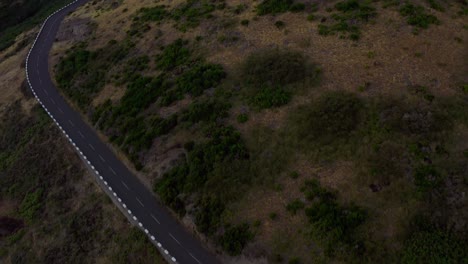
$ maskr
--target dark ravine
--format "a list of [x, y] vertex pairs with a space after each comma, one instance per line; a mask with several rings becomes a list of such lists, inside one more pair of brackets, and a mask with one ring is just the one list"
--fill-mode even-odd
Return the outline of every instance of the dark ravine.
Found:
[[202, 243], [190, 234], [170, 213], [120, 160], [116, 156], [106, 144], [100, 140], [97, 134], [65, 100], [54, 85], [50, 78], [48, 56], [61, 22], [65, 16], [87, 2], [87, 0], [77, 0], [50, 15], [42, 26], [40, 31], [26, 59], [26, 74], [31, 90], [42, 106], [75, 148], [80, 156], [95, 173], [98, 178], [109, 190], [114, 201], [127, 210], [128, 215], [134, 220], [167, 259], [179, 263], [220, 263], [217, 257], [204, 247]]

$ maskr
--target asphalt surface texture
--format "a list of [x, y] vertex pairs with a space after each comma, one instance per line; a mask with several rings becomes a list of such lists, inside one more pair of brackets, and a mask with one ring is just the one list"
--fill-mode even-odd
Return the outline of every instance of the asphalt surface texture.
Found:
[[147, 235], [150, 240], [157, 246], [167, 259], [177, 263], [220, 263], [216, 256], [203, 246], [202, 242], [198, 240], [184, 228], [138, 179], [117, 157], [105, 143], [101, 141], [97, 134], [82, 118], [78, 112], [68, 105], [51, 80], [49, 69], [48, 56], [61, 22], [65, 16], [87, 2], [87, 0], [77, 0], [50, 16], [45, 22], [27, 59], [26, 68], [28, 78], [32, 91], [41, 104], [90, 168], [95, 172], [98, 179], [109, 189], [108, 193], [124, 210]]

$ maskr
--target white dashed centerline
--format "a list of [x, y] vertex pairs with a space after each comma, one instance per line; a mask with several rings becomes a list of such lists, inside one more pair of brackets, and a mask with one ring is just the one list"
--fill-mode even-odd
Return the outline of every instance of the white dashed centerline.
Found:
[[94, 146], [90, 144], [88, 144], [91, 149], [94, 150], [95, 150]]
[[126, 184], [122, 181], [121, 180], [122, 186], [123, 184], [125, 188], [129, 190], [130, 190], [127, 184]]
[[70, 120], [67, 121], [74, 127], [76, 125]]
[[170, 233], [169, 234], [173, 240], [174, 240], [180, 245], [181, 245], [179, 241]]
[[109, 169], [114, 175], [118, 175], [116, 173], [112, 168], [113, 167], [109, 167]]
[[140, 201], [138, 197], [135, 197], [139, 204], [143, 207], [144, 207], [144, 204]]
[[151, 213], [151, 217], [159, 224], [160, 224], [159, 220], [152, 214]]
[[78, 132], [83, 139], [85, 138], [81, 131], [78, 131]]
[[105, 162], [105, 159], [100, 155], [98, 155], [100, 159], [104, 162]]
[[196, 261], [201, 264], [201, 262], [194, 256], [190, 253], [188, 254]]

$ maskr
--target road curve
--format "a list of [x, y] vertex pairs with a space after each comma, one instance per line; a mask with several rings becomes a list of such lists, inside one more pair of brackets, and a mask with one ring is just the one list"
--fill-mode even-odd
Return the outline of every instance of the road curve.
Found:
[[48, 56], [61, 22], [67, 14], [73, 11], [79, 6], [87, 2], [87, 0], [77, 0], [57, 11], [47, 18], [41, 28], [26, 60], [26, 76], [32, 92], [41, 105], [75, 148], [86, 164], [96, 175], [102, 186], [108, 188], [107, 192], [123, 210], [143, 231], [169, 261], [179, 263], [211, 264], [221, 262], [204, 247], [201, 242], [192, 236], [169, 212], [138, 179], [116, 156], [106, 144], [102, 142], [94, 130], [83, 121], [79, 113], [69, 106], [52, 82], [49, 72]]

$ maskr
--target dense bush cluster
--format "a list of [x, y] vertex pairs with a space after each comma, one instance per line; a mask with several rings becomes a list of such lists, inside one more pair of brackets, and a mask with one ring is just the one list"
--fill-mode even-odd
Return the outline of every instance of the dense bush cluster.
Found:
[[172, 43], [164, 48], [161, 54], [156, 57], [156, 65], [158, 69], [165, 70], [171, 70], [178, 66], [189, 63], [190, 54], [190, 50], [186, 46], [188, 42], [181, 39], [178, 39]]
[[289, 11], [293, 12], [297, 12], [301, 11], [305, 9], [305, 5], [302, 3], [297, 3], [296, 4], [294, 0], [264, 0], [259, 4], [257, 5], [256, 10], [257, 14], [259, 15], [276, 14], [283, 13]]
[[[195, 220], [198, 230], [209, 235], [215, 234], [222, 222], [222, 218], [226, 202], [236, 197], [226, 191], [228, 187], [232, 192], [233, 185], [226, 187], [225, 184], [245, 184], [245, 180], [238, 178], [236, 174], [219, 171], [219, 168], [232, 167], [232, 163], [242, 162], [248, 160], [248, 153], [240, 136], [240, 134], [231, 127], [217, 127], [213, 126], [208, 128], [206, 131], [208, 142], [193, 144], [195, 143], [186, 144], [186, 149], [188, 153], [186, 159], [180, 164], [164, 174], [162, 178], [155, 183], [154, 189], [166, 203], [181, 215], [185, 214], [185, 203], [184, 199], [186, 195], [195, 194], [199, 197], [195, 211]], [[232, 251], [233, 254], [237, 253], [238, 247], [237, 245], [230, 246], [229, 243], [238, 243], [233, 241], [229, 242], [222, 239], [227, 248]], [[237, 236], [238, 231], [233, 230], [226, 236]], [[245, 237], [239, 236], [238, 238], [242, 246]]]
[[144, 33], [151, 29], [147, 22], [159, 22], [169, 16], [169, 12], [166, 10], [166, 6], [162, 5], [151, 7], [145, 7], [140, 9], [134, 14], [132, 22], [130, 28], [127, 32], [128, 36], [136, 36], [141, 37], [143, 33]]
[[353, 205], [349, 206], [345, 206], [339, 205], [334, 194], [325, 189], [315, 180], [307, 180], [301, 190], [312, 204], [304, 210], [314, 229], [313, 235], [325, 241], [325, 250], [328, 255], [333, 255], [335, 250], [340, 250], [341, 244], [349, 248], [346, 249], [361, 250], [356, 248], [357, 242], [355, 237], [355, 229], [361, 225], [366, 219], [366, 213], [363, 209]]
[[241, 224], [234, 226], [228, 226], [223, 235], [219, 239], [219, 244], [221, 244], [222, 248], [231, 255], [239, 255], [247, 243], [253, 238], [253, 234], [251, 233], [250, 228], [248, 224], [244, 223], [245, 224]]
[[[205, 63], [201, 60], [193, 60], [186, 41], [178, 39], [164, 48], [162, 52], [156, 57], [156, 67], [163, 72], [157, 77], [142, 76], [142, 72], [148, 69], [150, 59], [147, 55], [126, 59], [127, 55], [133, 47], [133, 43], [126, 39], [122, 43], [112, 40], [103, 48], [93, 51], [86, 50], [86, 44], [81, 44], [75, 47], [61, 60], [56, 69], [58, 85], [81, 109], [90, 112], [92, 122], [109, 136], [110, 140], [117, 145], [126, 153], [138, 169], [142, 169], [141, 158], [143, 153], [150, 148], [155, 137], [166, 134], [172, 130], [179, 122], [177, 114], [165, 119], [151, 114], [142, 114], [146, 109], [157, 102], [161, 106], [167, 106], [189, 94], [193, 96], [201, 96], [204, 90], [216, 87], [226, 75], [222, 67], [218, 65]], [[193, 124], [202, 121], [211, 122], [227, 114], [228, 104], [222, 104], [218, 101], [206, 102], [201, 101], [184, 112], [183, 121]], [[92, 99], [112, 77], [116, 85], [126, 85], [127, 89], [121, 99], [117, 102], [107, 101], [93, 109], [90, 104]], [[111, 67], [122, 63], [122, 67]], [[182, 65], [179, 71], [174, 69]]]
[[439, 21], [436, 16], [429, 14], [425, 13], [425, 11], [424, 7], [417, 5], [415, 5], [410, 3], [406, 3], [401, 7], [399, 11], [402, 16], [407, 17], [407, 23], [410, 25], [425, 29], [429, 27], [432, 24], [437, 24], [440, 22]]
[[348, 33], [350, 39], [354, 40], [358, 40], [360, 37], [360, 31], [358, 25], [355, 23], [358, 21], [364, 24], [377, 15], [375, 8], [365, 1], [357, 0], [346, 0], [335, 4], [335, 9], [340, 12], [331, 14], [331, 18], [333, 19], [334, 23], [330, 25], [320, 24], [318, 26], [318, 33], [321, 35], [331, 35], [337, 32], [341, 33], [343, 37]]
[[[56, 79], [59, 86], [82, 110], [87, 110], [94, 95], [100, 91], [105, 84], [108, 77], [109, 66], [118, 63], [123, 60], [128, 53], [130, 49], [134, 44], [128, 40], [121, 43], [111, 41], [104, 47], [95, 51], [90, 51], [86, 50], [86, 45], [82, 43], [71, 49], [64, 58], [61, 59], [56, 69]], [[123, 78], [130, 78], [135, 67], [142, 63], [144, 68], [144, 58], [131, 63], [125, 73]]]
[[169, 86], [161, 76], [155, 78], [145, 77], [138, 75], [128, 84], [126, 92], [117, 105], [114, 105], [109, 101], [99, 106], [94, 113], [92, 119], [101, 129], [107, 130], [111, 141], [120, 146], [129, 156], [129, 157], [139, 170], [142, 166], [139, 160], [139, 152], [149, 149], [155, 137], [166, 134], [174, 128], [178, 123], [176, 114], [167, 119], [155, 116], [145, 117], [141, 115], [142, 111], [155, 101]]
[[218, 64], [197, 64], [185, 72], [176, 80], [177, 84], [179, 90], [183, 91], [184, 93], [188, 93], [194, 96], [198, 96], [202, 94], [204, 90], [216, 87], [226, 76], [222, 66]]
[[210, 18], [213, 11], [218, 7], [222, 7], [224, 3], [224, 0], [187, 0], [187, 2], [176, 8], [172, 11], [171, 15], [174, 20], [178, 22], [177, 28], [185, 32], [188, 28], [192, 28], [198, 26], [202, 18]]
[[455, 233], [446, 227], [442, 227], [432, 224], [424, 215], [417, 215], [411, 222], [411, 231], [409, 236], [405, 242], [400, 258], [401, 258], [401, 262], [406, 264], [413, 263], [464, 263], [468, 258], [468, 253], [466, 249], [468, 246], [468, 240], [464, 237], [457, 236]]

